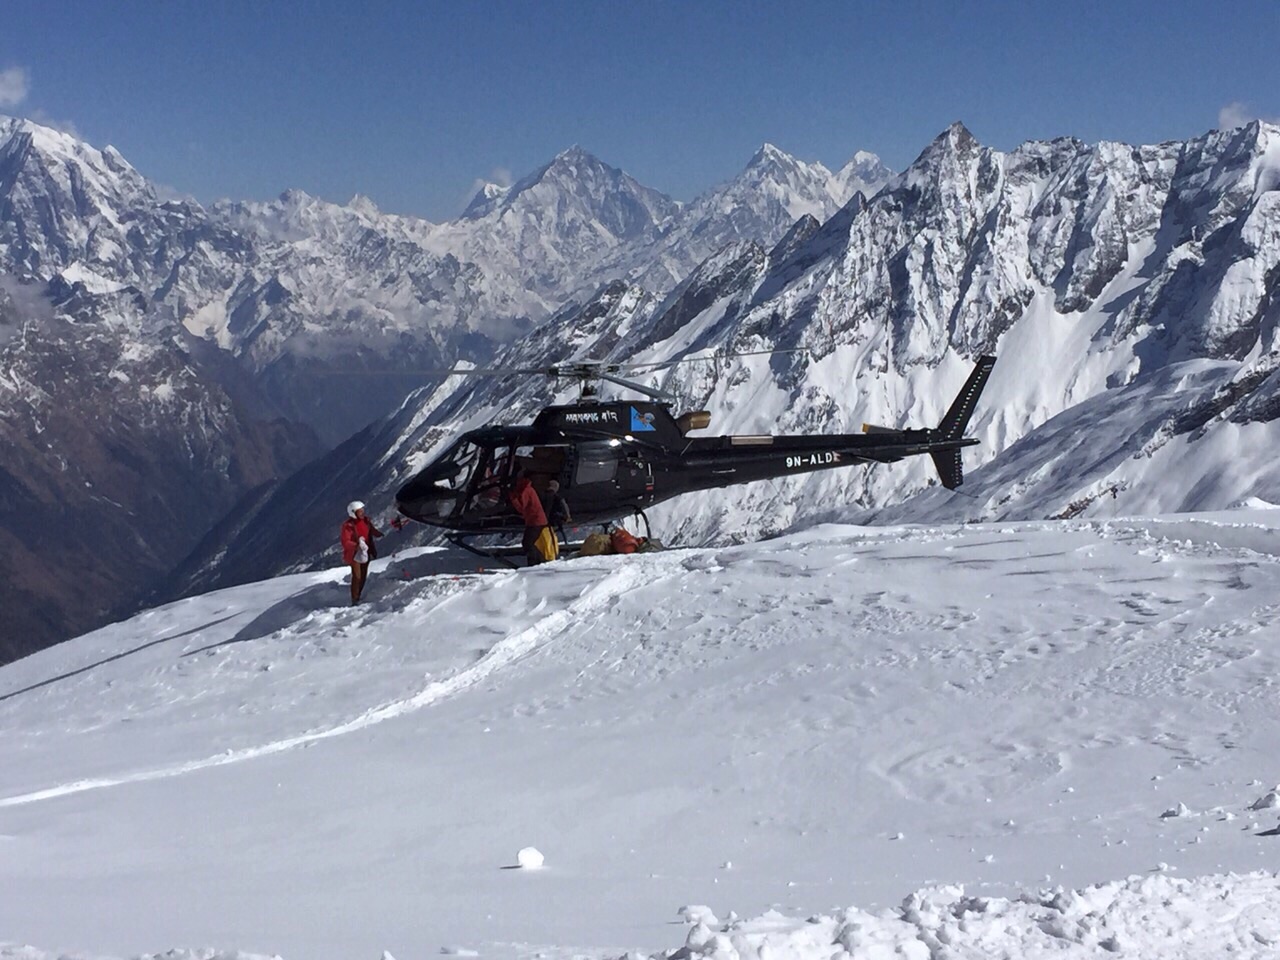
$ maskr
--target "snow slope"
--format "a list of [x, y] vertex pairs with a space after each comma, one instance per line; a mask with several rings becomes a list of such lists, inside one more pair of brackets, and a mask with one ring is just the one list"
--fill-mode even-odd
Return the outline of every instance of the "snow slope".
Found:
[[[584, 559], [521, 572], [481, 573], [451, 553], [411, 550], [378, 563], [365, 606], [344, 607], [340, 571], [293, 575], [172, 603], [0, 669], [0, 938], [50, 949], [126, 955], [182, 945], [314, 959], [476, 952], [484, 956], [650, 953], [688, 941], [690, 957], [970, 956], [1094, 955], [1101, 948], [1148, 957], [1273, 956], [1280, 940], [1280, 885], [1276, 878], [1276, 784], [1280, 513], [1259, 509], [1169, 518], [865, 528], [830, 525], [738, 547]], [[546, 854], [544, 870], [508, 869], [527, 845]], [[44, 957], [37, 949], [0, 948], [0, 956]]]

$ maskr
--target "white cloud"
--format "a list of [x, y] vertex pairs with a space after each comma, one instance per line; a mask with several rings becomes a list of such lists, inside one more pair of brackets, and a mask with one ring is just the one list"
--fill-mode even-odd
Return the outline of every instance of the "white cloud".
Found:
[[150, 181], [158, 198], [162, 201], [187, 201], [198, 202], [194, 196], [189, 192], [180, 190], [171, 185], [155, 181]]
[[1219, 111], [1217, 129], [1222, 130], [1229, 130], [1246, 124], [1254, 120], [1262, 120], [1269, 123], [1275, 123], [1280, 122], [1280, 118], [1265, 116], [1253, 109], [1246, 103], [1239, 101], [1233, 101], [1223, 106]]
[[28, 118], [33, 122], [83, 140], [84, 138], [74, 123], [68, 120], [58, 120], [48, 115], [44, 110], [38, 108], [28, 113]]
[[29, 88], [29, 75], [25, 67], [11, 67], [0, 71], [0, 107], [13, 107], [18, 105], [26, 99]]
[[495, 184], [504, 188], [510, 187], [514, 182], [513, 174], [508, 168], [496, 167], [485, 177], [475, 179], [466, 195], [460, 199], [459, 210], [465, 208], [481, 189], [490, 184]]
[[493, 169], [487, 177], [477, 178], [473, 181], [468, 200], [486, 185], [492, 183], [504, 188], [511, 186], [514, 181], [511, 171], [500, 167]]

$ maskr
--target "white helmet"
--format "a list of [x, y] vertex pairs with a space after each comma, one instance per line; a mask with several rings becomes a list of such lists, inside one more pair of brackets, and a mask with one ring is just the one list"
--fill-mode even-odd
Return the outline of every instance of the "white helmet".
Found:
[[349, 503], [347, 507], [348, 517], [355, 518], [357, 511], [364, 508], [365, 506], [364, 502], [356, 500]]

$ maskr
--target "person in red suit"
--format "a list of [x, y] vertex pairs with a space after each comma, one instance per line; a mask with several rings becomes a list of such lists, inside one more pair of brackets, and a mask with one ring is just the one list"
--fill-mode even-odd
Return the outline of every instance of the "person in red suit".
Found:
[[340, 535], [344, 561], [351, 566], [351, 605], [358, 605], [367, 577], [369, 562], [377, 556], [375, 539], [384, 535], [365, 514], [364, 503], [360, 501], [352, 501], [347, 507], [348, 519], [342, 524]]
[[522, 471], [517, 477], [507, 497], [509, 503], [521, 517], [525, 525], [522, 548], [530, 566], [555, 559], [557, 554], [555, 539], [548, 526], [546, 515], [539, 496], [528, 477]]

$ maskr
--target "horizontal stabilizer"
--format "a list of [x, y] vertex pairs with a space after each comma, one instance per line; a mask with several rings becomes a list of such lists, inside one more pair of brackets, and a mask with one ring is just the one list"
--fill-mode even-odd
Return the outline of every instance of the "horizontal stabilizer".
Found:
[[872, 424], [864, 423], [862, 427], [863, 434], [896, 434], [902, 432], [896, 429]]

